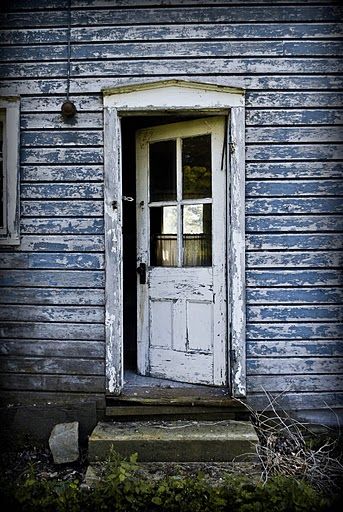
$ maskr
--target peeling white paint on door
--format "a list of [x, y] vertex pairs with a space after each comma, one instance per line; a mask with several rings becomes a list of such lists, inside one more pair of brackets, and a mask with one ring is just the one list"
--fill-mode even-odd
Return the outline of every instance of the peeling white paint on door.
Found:
[[[227, 385], [227, 373], [226, 236], [226, 169], [222, 169], [222, 159], [226, 118], [222, 116], [159, 126], [138, 131], [137, 137], [137, 199], [138, 265], [142, 262], [147, 265], [147, 283], [141, 284], [138, 277], [138, 344], [140, 348], [138, 355], [138, 370], [144, 375], [175, 380], [182, 382], [215, 385]], [[181, 146], [183, 140], [192, 140], [201, 135], [209, 135], [211, 139], [212, 172], [211, 179], [212, 188], [210, 196], [206, 198], [184, 199], [182, 193], [182, 177]], [[149, 146], [157, 141], [175, 141], [177, 185], [177, 195], [174, 200], [154, 201], [149, 198]], [[183, 224], [188, 223], [189, 230], [197, 237], [202, 230], [200, 221], [204, 206], [211, 210], [212, 226], [212, 261], [206, 266], [195, 266], [198, 248], [194, 245], [190, 261], [186, 267], [182, 258], [184, 247], [182, 242]], [[172, 262], [168, 254], [167, 267], [152, 263], [150, 244], [152, 237], [150, 230], [150, 216], [160, 208], [163, 213], [163, 222], [166, 233], [172, 232], [175, 223], [174, 242], [179, 244]], [[161, 173], [166, 173], [165, 169], [161, 168]], [[176, 214], [170, 215], [170, 209]]]

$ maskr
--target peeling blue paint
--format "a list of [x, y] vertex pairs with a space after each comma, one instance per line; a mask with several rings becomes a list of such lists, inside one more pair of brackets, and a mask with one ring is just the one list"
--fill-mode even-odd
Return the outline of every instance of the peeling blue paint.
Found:
[[[270, 196], [276, 197], [281, 196], [297, 196], [316, 195], [321, 196], [325, 195], [338, 196], [343, 196], [343, 180], [310, 180], [284, 181], [272, 180], [274, 181], [258, 181], [247, 182], [246, 191], [248, 197], [259, 196], [257, 197]], [[292, 158], [292, 154], [287, 152], [284, 146], [282, 150], [286, 154], [281, 158]], [[267, 154], [261, 159], [268, 158]], [[320, 158], [319, 154], [316, 158]], [[343, 152], [341, 156], [343, 157]]]
[[[211, 2], [199, 6], [195, 0], [163, 6], [161, 2], [132, 8], [131, 0], [122, 0], [116, 9], [92, 0], [72, 3], [70, 92], [79, 114], [69, 123], [61, 117], [60, 104], [66, 93], [68, 0], [51, 0], [48, 7], [40, 0], [16, 0], [8, 13], [0, 14], [2, 54], [0, 94], [22, 96], [21, 135], [21, 244], [16, 249], [6, 248], [0, 254], [3, 288], [0, 295], [1, 314], [4, 321], [0, 333], [7, 356], [8, 386], [13, 392], [80, 393], [85, 396], [104, 392], [104, 304], [103, 111], [101, 89], [168, 77], [180, 77], [246, 89], [246, 183], [247, 315], [247, 366], [249, 398], [261, 405], [265, 389], [273, 393], [292, 389], [290, 401], [294, 407], [318, 407], [321, 398], [334, 407], [342, 403], [340, 358], [342, 354], [342, 251], [343, 176], [342, 157], [342, 99], [340, 69], [341, 8], [334, 2], [289, 2], [279, 6], [261, 3], [247, 7], [239, 0], [229, 7]], [[57, 361], [56, 346], [62, 348]], [[30, 364], [32, 373], [25, 373]]]

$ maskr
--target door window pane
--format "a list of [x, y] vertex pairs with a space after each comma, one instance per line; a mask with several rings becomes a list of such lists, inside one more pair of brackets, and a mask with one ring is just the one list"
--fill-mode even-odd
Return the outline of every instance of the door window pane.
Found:
[[182, 179], [183, 187], [183, 199], [204, 198], [210, 198], [212, 194], [211, 179], [211, 135], [201, 135], [182, 139], [182, 171], [183, 175]]
[[150, 201], [161, 201], [176, 200], [176, 140], [168, 140], [152, 143], [149, 147], [150, 173]]
[[150, 207], [150, 237], [151, 241], [150, 246], [150, 258], [152, 266], [177, 266], [177, 206], [165, 206], [163, 207]]
[[183, 205], [183, 266], [212, 266], [212, 215], [211, 204], [196, 204], [194, 205]]

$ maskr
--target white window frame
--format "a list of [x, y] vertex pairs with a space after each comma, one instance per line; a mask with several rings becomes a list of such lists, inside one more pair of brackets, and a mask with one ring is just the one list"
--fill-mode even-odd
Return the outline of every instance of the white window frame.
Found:
[[3, 125], [3, 173], [4, 179], [3, 188], [4, 220], [4, 226], [0, 227], [0, 246], [7, 245], [19, 245], [20, 241], [19, 224], [19, 161], [20, 139], [20, 97], [0, 97], [0, 114]]
[[246, 317], [245, 280], [245, 107], [244, 90], [217, 85], [178, 80], [162, 81], [104, 89], [104, 195], [106, 286], [105, 290], [106, 312], [106, 391], [110, 394], [120, 394], [124, 383], [123, 368], [123, 275], [122, 242], [122, 188], [121, 117], [131, 115], [142, 115], [179, 113], [188, 114], [203, 113], [229, 114], [226, 152], [228, 156], [227, 191], [227, 216], [230, 227], [227, 237], [227, 242], [228, 294], [227, 298], [229, 334], [228, 360], [232, 397], [246, 397], [246, 337], [245, 333]]

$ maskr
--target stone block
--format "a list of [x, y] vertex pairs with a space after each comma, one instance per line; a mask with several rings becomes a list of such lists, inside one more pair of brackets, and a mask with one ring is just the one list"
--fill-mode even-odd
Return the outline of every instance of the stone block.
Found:
[[79, 423], [75, 421], [75, 422], [56, 424], [52, 431], [49, 440], [49, 444], [53, 457], [55, 463], [58, 464], [70, 463], [76, 461], [79, 457]]

